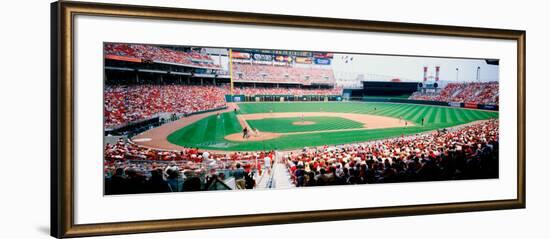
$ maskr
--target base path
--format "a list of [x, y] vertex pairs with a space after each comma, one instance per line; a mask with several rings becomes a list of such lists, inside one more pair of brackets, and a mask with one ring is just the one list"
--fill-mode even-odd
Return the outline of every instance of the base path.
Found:
[[244, 128], [251, 129], [252, 129], [246, 120], [242, 115], [238, 115], [236, 116], [239, 122], [239, 123], [244, 130]]

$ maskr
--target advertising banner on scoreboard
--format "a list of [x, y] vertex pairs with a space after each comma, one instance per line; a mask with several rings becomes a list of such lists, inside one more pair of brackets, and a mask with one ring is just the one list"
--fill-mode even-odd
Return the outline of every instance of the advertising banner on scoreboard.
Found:
[[277, 55], [296, 56], [307, 57], [311, 57], [312, 55], [312, 53], [307, 51], [300, 51], [282, 50], [273, 50], [269, 51], [267, 50], [265, 51], [261, 51], [264, 53], [268, 53]]
[[315, 52], [317, 53], [313, 53], [313, 57], [316, 58], [325, 58], [332, 59], [333, 57], [333, 53], [327, 53]]
[[288, 62], [288, 63], [292, 62], [292, 58], [291, 56], [283, 55], [279, 55], [275, 56], [275, 61], [282, 62]]
[[256, 54], [258, 53], [254, 54], [253, 55], [254, 60], [259, 61], [272, 61], [272, 55], [260, 54]]
[[232, 58], [239, 59], [248, 59], [250, 58], [250, 54], [248, 53], [241, 52], [237, 52], [233, 51], [232, 54]]
[[315, 58], [314, 62], [316, 63], [314, 64], [323, 65], [330, 65], [331, 63], [331, 59], [323, 58]]
[[296, 63], [305, 64], [312, 64], [312, 59], [307, 57], [296, 57], [295, 59]]

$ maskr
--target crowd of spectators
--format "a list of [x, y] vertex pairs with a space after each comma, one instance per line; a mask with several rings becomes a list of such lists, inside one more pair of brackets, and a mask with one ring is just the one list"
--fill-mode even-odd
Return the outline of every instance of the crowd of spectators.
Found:
[[277, 88], [271, 87], [273, 88], [255, 87], [257, 88], [251, 87], [234, 87], [233, 94], [240, 95], [251, 95], [249, 96], [258, 95], [342, 95], [343, 89], [342, 87], [337, 87], [325, 89], [309, 88]]
[[215, 86], [177, 85], [134, 85], [130, 86], [122, 85], [116, 85], [112, 86], [106, 85], [104, 92], [104, 107], [105, 125], [107, 128], [121, 125], [138, 120], [147, 119], [159, 113], [178, 113], [189, 114], [197, 112], [221, 108], [226, 106], [224, 96], [226, 92], [223, 88]]
[[[150, 118], [160, 113], [176, 113], [189, 114], [197, 112], [221, 108], [226, 105], [224, 96], [230, 94], [230, 89], [229, 85], [216, 86], [210, 85], [205, 86], [191, 85], [115, 85], [111, 86], [107, 85], [104, 92], [104, 104], [105, 126], [109, 128], [127, 124], [127, 123]], [[262, 88], [246, 87], [234, 87], [233, 94], [256, 95], [342, 95], [342, 88], [338, 87], [327, 89], [287, 88]]]
[[220, 68], [220, 66], [213, 63], [213, 61], [210, 56], [193, 51], [186, 52], [150, 45], [118, 43], [106, 43], [104, 47], [104, 51], [106, 55], [111, 55], [129, 57], [144, 60], [158, 61], [162, 62], [175, 63], [204, 68], [206, 67], [211, 68]]
[[[498, 178], [499, 122], [495, 119], [438, 131], [369, 142], [336, 146], [328, 146], [308, 148], [298, 151], [289, 152], [283, 156], [283, 161], [287, 166], [292, 181], [296, 187], [425, 181], [494, 178]], [[235, 178], [237, 189], [254, 189], [259, 175], [264, 174], [275, 158], [275, 152], [255, 152], [211, 153], [193, 148], [178, 151], [158, 150], [140, 146], [121, 138], [117, 143], [105, 145], [104, 173], [106, 194], [118, 194], [220, 190], [220, 185], [214, 186], [216, 181], [223, 181], [231, 177]]]
[[499, 86], [498, 82], [487, 82], [483, 83], [475, 82], [470, 83], [449, 83], [440, 91], [436, 93], [430, 93], [414, 92], [408, 99], [419, 100], [443, 101], [446, 102], [462, 102], [479, 104], [498, 105], [499, 95]]
[[298, 67], [290, 65], [281, 66], [273, 65], [251, 64], [232, 63], [233, 77], [234, 81], [262, 82], [281, 83], [296, 83], [305, 84], [318, 83], [333, 84], [335, 83], [335, 79], [333, 70], [329, 68], [309, 67]]
[[105, 193], [109, 195], [116, 194], [151, 193], [214, 190], [225, 189], [221, 184], [215, 184], [217, 180], [222, 181], [233, 176], [236, 180], [237, 189], [252, 189], [255, 185], [255, 174], [261, 175], [265, 161], [272, 161], [275, 152], [242, 153], [238, 152], [222, 154], [208, 153], [191, 148], [180, 151], [156, 150], [140, 146], [125, 140], [121, 139], [113, 144], [106, 144], [104, 150], [105, 154], [104, 165]]
[[285, 158], [293, 180], [296, 186], [313, 186], [380, 183], [445, 180], [492, 178], [498, 177], [498, 161], [499, 141], [498, 120], [490, 120], [452, 129], [416, 135], [357, 144], [353, 144], [336, 147], [324, 147], [314, 148], [288, 154]]

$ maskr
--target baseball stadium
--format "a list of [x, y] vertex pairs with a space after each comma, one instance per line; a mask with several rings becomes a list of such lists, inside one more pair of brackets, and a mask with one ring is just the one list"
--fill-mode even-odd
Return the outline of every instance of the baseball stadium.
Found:
[[395, 56], [283, 50], [215, 48], [118, 43], [104, 43], [104, 150], [105, 194], [155, 193], [309, 187], [320, 186], [498, 178], [498, 96], [498, 60]]

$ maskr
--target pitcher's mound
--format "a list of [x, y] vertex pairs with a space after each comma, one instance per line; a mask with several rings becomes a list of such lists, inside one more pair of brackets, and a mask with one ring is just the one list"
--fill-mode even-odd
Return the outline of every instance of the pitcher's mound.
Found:
[[316, 123], [317, 122], [309, 121], [298, 121], [291, 123], [294, 125], [312, 125]]
[[272, 139], [277, 138], [281, 136], [281, 134], [269, 132], [261, 132], [257, 135], [251, 133], [249, 137], [244, 139], [242, 133], [238, 133], [227, 135], [224, 137], [226, 140], [239, 142], [256, 141], [260, 141]]

